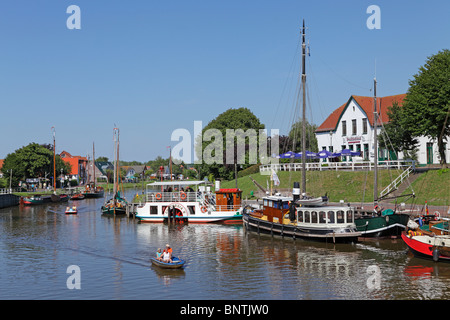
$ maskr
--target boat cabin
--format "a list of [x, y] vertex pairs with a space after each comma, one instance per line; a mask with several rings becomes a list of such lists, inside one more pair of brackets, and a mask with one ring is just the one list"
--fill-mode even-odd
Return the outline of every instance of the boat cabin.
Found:
[[241, 206], [242, 194], [242, 190], [241, 190], [237, 188], [233, 188], [229, 189], [222, 189], [216, 190], [216, 211], [238, 210]]
[[267, 221], [277, 223], [283, 224], [283, 218], [285, 214], [289, 214], [289, 205], [293, 199], [292, 197], [272, 196], [268, 196], [263, 198], [263, 215], [267, 217]]

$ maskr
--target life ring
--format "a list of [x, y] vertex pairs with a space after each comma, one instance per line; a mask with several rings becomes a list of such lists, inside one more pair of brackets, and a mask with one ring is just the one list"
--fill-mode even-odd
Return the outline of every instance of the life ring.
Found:
[[162, 198], [162, 194], [161, 193], [157, 193], [155, 197], [156, 197], [157, 200], [161, 200]]
[[186, 200], [187, 198], [187, 194], [184, 192], [182, 191], [181, 190], [180, 195], [181, 200]]
[[436, 211], [434, 212], [435, 218], [436, 221], [440, 220], [440, 212], [438, 211]]
[[201, 212], [204, 213], [208, 210], [207, 209], [206, 206], [202, 206], [201, 208]]

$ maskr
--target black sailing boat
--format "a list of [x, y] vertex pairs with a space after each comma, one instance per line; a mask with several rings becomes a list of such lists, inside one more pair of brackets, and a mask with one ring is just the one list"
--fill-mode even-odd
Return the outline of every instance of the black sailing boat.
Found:
[[82, 193], [83, 194], [85, 198], [100, 198], [104, 197], [104, 188], [100, 186], [96, 186], [95, 165], [95, 147], [93, 142], [93, 159], [92, 163], [93, 173], [93, 182], [88, 184], [87, 185], [85, 189]]
[[300, 187], [298, 182], [294, 182], [292, 197], [286, 197], [275, 195], [271, 195], [263, 197], [263, 205], [262, 209], [249, 211], [244, 207], [243, 214], [243, 222], [246, 230], [275, 235], [312, 240], [330, 242], [356, 242], [361, 233], [357, 232], [354, 220], [354, 208], [349, 206], [326, 206], [328, 198], [319, 198], [319, 201], [306, 198], [306, 96], [306, 80], [305, 63], [306, 55], [305, 32], [305, 23], [303, 20], [302, 37], [302, 77], [303, 99], [303, 138], [302, 149], [302, 196], [300, 196]]
[[114, 214], [112, 215], [121, 214], [126, 214], [127, 201], [123, 197], [119, 189], [119, 132], [119, 128], [114, 128], [113, 132], [114, 138], [114, 151], [115, 155], [114, 164], [114, 180], [113, 193], [113, 197], [106, 202], [101, 208], [102, 214]]

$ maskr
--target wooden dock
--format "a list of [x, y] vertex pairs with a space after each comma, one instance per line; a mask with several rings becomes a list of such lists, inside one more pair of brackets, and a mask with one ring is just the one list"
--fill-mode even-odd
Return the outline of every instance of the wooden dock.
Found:
[[137, 206], [142, 205], [139, 203], [128, 203], [126, 207], [126, 214], [128, 218], [132, 218], [135, 219], [136, 214], [136, 210]]

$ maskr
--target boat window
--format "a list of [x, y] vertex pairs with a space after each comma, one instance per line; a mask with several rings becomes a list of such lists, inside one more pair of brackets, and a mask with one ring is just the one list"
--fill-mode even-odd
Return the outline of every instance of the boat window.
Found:
[[267, 199], [264, 199], [264, 204], [263, 202], [264, 206], [266, 206], [268, 205], [268, 203]]
[[195, 206], [188, 206], [189, 214], [191, 215], [195, 215]]
[[284, 202], [283, 205], [283, 209], [289, 209], [289, 203], [288, 202]]
[[333, 223], [334, 225], [335, 221], [335, 212], [333, 211], [328, 211], [328, 221], [329, 223]]
[[311, 223], [317, 223], [318, 221], [318, 216], [316, 211], [312, 211], [311, 214]]
[[273, 206], [272, 200], [269, 200], [268, 202], [268, 206], [271, 207]]
[[305, 216], [304, 222], [306, 223], [310, 223], [311, 219], [310, 218], [310, 212], [308, 211], [306, 211], [304, 212]]
[[151, 215], [155, 215], [158, 214], [158, 206], [150, 206], [150, 213]]
[[303, 212], [304, 211], [297, 211], [298, 221], [298, 222], [302, 222], [304, 221]]
[[319, 214], [319, 223], [326, 223], [326, 213], [324, 211], [320, 211]]
[[347, 213], [347, 223], [353, 223], [353, 212], [352, 210], [348, 210]]
[[278, 208], [278, 202], [274, 201], [273, 203], [273, 207], [276, 208]]
[[344, 211], [340, 210], [336, 212], [337, 216], [337, 223], [344, 223]]

